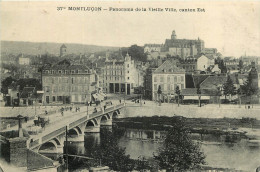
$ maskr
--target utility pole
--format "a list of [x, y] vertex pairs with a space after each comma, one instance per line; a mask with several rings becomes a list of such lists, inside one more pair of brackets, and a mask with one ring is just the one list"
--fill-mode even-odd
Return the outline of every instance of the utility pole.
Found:
[[66, 145], [65, 143], [66, 148], [65, 146], [66, 152], [66, 171], [68, 172], [68, 135], [67, 137], [68, 132], [68, 128], [67, 127], [69, 126], [66, 125], [66, 135], [65, 133], [66, 139]]

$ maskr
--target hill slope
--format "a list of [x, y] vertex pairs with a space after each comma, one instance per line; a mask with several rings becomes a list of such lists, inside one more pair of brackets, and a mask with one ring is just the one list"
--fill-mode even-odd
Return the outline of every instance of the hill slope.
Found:
[[[1, 41], [1, 51], [10, 54], [10, 53], [15, 54], [22, 54], [20, 53], [28, 54], [32, 55], [43, 54], [47, 52], [51, 54], [56, 54], [57, 56], [60, 52], [60, 47], [63, 43], [59, 43], [39, 42], [41, 43], [35, 42], [31, 42], [11, 41]], [[65, 44], [67, 48], [67, 53], [70, 54], [74, 53], [77, 54], [82, 53], [80, 54], [88, 53], [92, 53], [102, 51], [108, 51], [106, 50], [114, 51], [119, 49], [119, 47], [98, 46], [94, 45], [88, 45], [80, 44], [68, 43], [66, 44]]]

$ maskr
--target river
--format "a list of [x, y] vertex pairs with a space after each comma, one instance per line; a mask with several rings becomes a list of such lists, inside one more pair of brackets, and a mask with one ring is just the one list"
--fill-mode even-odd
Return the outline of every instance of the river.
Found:
[[[229, 168], [233, 168], [237, 170], [254, 171], [259, 166], [260, 158], [260, 147], [251, 147], [247, 145], [242, 141], [233, 144], [229, 144], [221, 142], [219, 137], [213, 136], [208, 136], [203, 138], [204, 141], [201, 148], [206, 156], [206, 162], [208, 166], [214, 167]], [[148, 157], [152, 157], [153, 155], [160, 146], [162, 146], [162, 142], [160, 142], [160, 132], [154, 131], [146, 131], [142, 130], [126, 129], [124, 136], [121, 137], [119, 141], [119, 145], [126, 148], [126, 154], [129, 154], [131, 158], [136, 159], [140, 156]], [[71, 143], [69, 145], [69, 154], [77, 154], [89, 156], [91, 155], [89, 153], [92, 148], [100, 143], [100, 133], [85, 133], [85, 142]], [[197, 139], [196, 134], [192, 138]], [[75, 166], [74, 169], [78, 168], [78, 166]], [[142, 137], [143, 139], [139, 138]]]

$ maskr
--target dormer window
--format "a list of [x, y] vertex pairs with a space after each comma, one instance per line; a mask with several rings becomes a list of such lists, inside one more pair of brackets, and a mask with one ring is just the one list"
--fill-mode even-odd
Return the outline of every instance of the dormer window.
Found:
[[73, 70], [71, 70], [71, 73], [74, 74], [76, 72]]
[[58, 73], [61, 74], [63, 72], [60, 70], [58, 70]]

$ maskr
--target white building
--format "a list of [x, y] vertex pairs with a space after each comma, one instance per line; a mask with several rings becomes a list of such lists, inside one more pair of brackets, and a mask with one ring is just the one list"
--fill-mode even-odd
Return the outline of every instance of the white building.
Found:
[[152, 99], [155, 100], [159, 100], [158, 90], [159, 86], [161, 87], [162, 95], [161, 94], [161, 99], [169, 99], [173, 94], [174, 96], [176, 87], [177, 87], [178, 85], [180, 90], [186, 88], [185, 81], [185, 70], [177, 67], [176, 65], [176, 61], [175, 61], [171, 59], [169, 60], [167, 60], [152, 73]]
[[118, 61], [120, 60], [107, 60], [105, 63], [105, 67], [103, 71], [103, 88], [104, 92], [111, 93], [122, 93], [131, 94], [134, 90], [135, 87], [140, 87], [143, 83], [142, 76], [140, 72], [136, 67], [134, 60], [131, 59], [131, 55], [130, 57], [128, 53], [124, 60]]
[[20, 58], [19, 56], [19, 64], [22, 65], [29, 65], [30, 63], [30, 58], [24, 57], [23, 54]]
[[204, 71], [206, 71], [209, 66], [214, 65], [214, 59], [212, 58], [207, 57], [204, 55], [200, 55], [202, 56], [198, 57], [197, 62], [197, 70]]
[[161, 50], [162, 45], [160, 44], [145, 44], [144, 47], [144, 53], [158, 52], [162, 51]]

